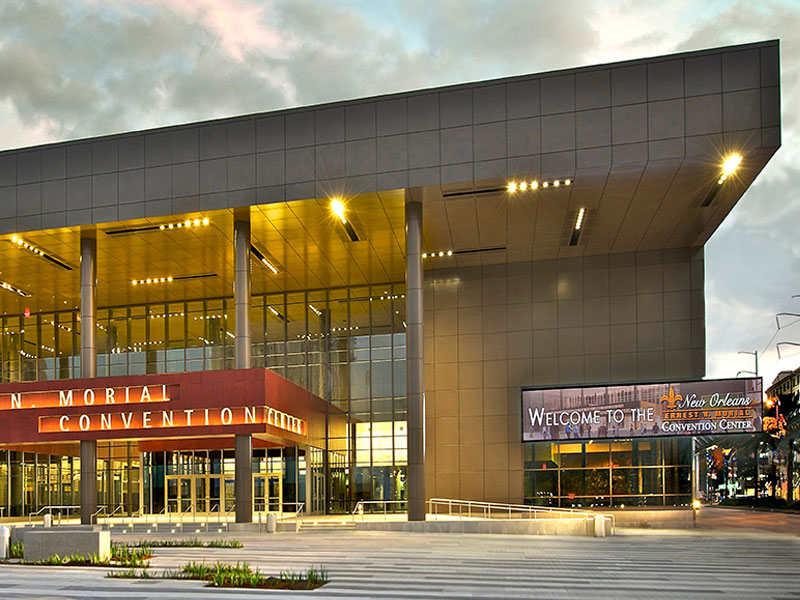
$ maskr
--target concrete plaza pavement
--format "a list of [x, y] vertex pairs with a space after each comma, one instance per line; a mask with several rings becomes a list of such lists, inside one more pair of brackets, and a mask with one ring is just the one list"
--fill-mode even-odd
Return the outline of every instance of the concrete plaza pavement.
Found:
[[698, 528], [703, 529], [769, 532], [790, 534], [800, 536], [800, 514], [781, 511], [753, 510], [737, 508], [703, 507], [699, 513]]
[[62, 599], [168, 600], [231, 599], [274, 596], [300, 598], [395, 598], [410, 599], [467, 598], [551, 598], [555, 600], [579, 598], [647, 599], [708, 598], [744, 599], [765, 598], [800, 598], [800, 537], [766, 532], [696, 530], [629, 530], [611, 538], [373, 532], [342, 532], [237, 536], [245, 544], [243, 549], [158, 548], [150, 570], [177, 568], [189, 561], [244, 561], [270, 575], [289, 569], [297, 571], [321, 565], [327, 569], [332, 583], [312, 592], [222, 590], [206, 587], [200, 582], [168, 580], [120, 580], [105, 578], [108, 569], [0, 565], [0, 599]]

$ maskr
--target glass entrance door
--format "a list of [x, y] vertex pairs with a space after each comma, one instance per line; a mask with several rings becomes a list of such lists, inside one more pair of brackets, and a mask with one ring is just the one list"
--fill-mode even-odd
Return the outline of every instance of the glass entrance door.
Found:
[[268, 495], [267, 504], [270, 512], [282, 512], [282, 473], [270, 473], [268, 477], [267, 491]]
[[325, 509], [324, 502], [325, 504], [325, 476], [322, 474], [314, 473], [312, 483], [312, 501], [311, 508], [313, 513], [324, 513]]
[[178, 479], [179, 483], [178, 487], [179, 493], [179, 512], [184, 513], [189, 512], [194, 507], [193, 496], [193, 489], [191, 477], [181, 477]]
[[282, 508], [282, 474], [278, 471], [277, 473], [257, 474], [253, 476], [253, 506], [254, 512], [281, 512]]
[[[193, 476], [167, 476], [166, 480], [167, 496], [167, 512], [172, 513], [196, 513], [219, 512], [223, 502], [221, 495], [221, 485], [219, 477]], [[233, 492], [231, 488], [231, 505], [233, 502]]]

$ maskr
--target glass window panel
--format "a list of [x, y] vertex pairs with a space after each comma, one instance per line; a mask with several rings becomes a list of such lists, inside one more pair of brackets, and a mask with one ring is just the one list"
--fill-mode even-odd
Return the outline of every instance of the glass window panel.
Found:
[[639, 469], [623, 468], [614, 468], [612, 471], [612, 491], [613, 495], [633, 495], [639, 493]]
[[609, 467], [609, 444], [605, 443], [587, 443], [584, 444], [586, 455], [586, 467]]
[[659, 467], [641, 468], [641, 494], [662, 494], [662, 469]]
[[581, 496], [585, 494], [584, 487], [585, 470], [561, 470], [561, 496]]
[[540, 470], [533, 472], [533, 496], [540, 497], [550, 497], [558, 495], [558, 472], [555, 470]]
[[584, 467], [583, 444], [579, 443], [576, 444], [559, 444], [559, 454], [562, 467], [569, 468]]
[[633, 442], [616, 442], [611, 444], [612, 458], [612, 465], [615, 467], [633, 466]]
[[586, 494], [593, 495], [608, 495], [610, 492], [610, 474], [609, 469], [587, 469], [585, 477]]

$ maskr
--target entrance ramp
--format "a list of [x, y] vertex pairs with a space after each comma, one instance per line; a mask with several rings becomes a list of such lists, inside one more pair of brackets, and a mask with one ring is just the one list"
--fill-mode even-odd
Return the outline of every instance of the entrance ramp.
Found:
[[382, 501], [359, 502], [352, 515], [356, 530], [376, 531], [380, 530], [422, 532], [479, 533], [540, 535], [559, 535], [605, 537], [615, 534], [615, 516], [565, 508], [482, 502], [456, 499], [434, 498], [427, 501], [426, 521], [409, 522], [405, 513], [381, 512], [371, 505], [379, 505]]

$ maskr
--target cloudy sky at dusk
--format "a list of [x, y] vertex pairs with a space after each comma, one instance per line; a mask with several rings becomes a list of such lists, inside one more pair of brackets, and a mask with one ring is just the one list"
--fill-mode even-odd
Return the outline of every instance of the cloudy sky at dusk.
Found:
[[752, 367], [752, 357], [736, 354], [740, 350], [758, 350], [761, 370], [768, 385], [778, 370], [800, 366], [800, 348], [785, 346], [779, 363], [775, 349], [776, 340], [800, 342], [800, 327], [787, 318], [776, 331], [775, 312], [800, 310], [800, 269], [800, 200], [794, 183], [800, 178], [800, 6], [796, 0], [747, 2], [671, 0], [656, 3], [606, 0], [531, 1], [427, 0], [256, 1], [252, 0], [1, 0], [0, 5], [0, 149], [386, 93], [777, 38], [781, 38], [783, 127], [783, 146], [706, 246], [707, 376], [723, 378]]

